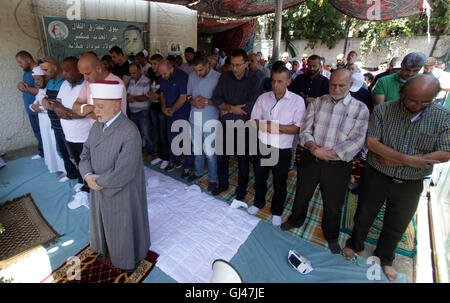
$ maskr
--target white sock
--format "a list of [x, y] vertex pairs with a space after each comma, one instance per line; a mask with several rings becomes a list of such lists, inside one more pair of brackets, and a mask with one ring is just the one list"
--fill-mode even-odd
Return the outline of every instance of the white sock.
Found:
[[252, 206], [248, 208], [248, 213], [252, 215], [256, 214], [260, 209], [257, 207], [253, 205]]
[[280, 226], [282, 222], [282, 217], [280, 216], [273, 215], [272, 222], [273, 225], [276, 226]]

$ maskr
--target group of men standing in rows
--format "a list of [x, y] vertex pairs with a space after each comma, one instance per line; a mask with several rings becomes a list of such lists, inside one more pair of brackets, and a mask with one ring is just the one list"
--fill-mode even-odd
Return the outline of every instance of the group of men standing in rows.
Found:
[[[78, 167], [73, 171], [68, 162], [66, 169], [69, 178], [78, 177], [84, 190], [91, 191], [91, 242], [96, 250], [111, 255], [120, 268], [133, 269], [149, 242], [127, 243], [130, 247], [122, 248], [104, 233], [120, 238], [130, 234], [139, 235], [138, 239], [147, 237], [145, 185], [143, 181], [141, 147], [142, 140], [153, 165], [162, 162], [160, 168], [168, 170], [182, 167], [181, 176], [191, 182], [203, 176], [205, 156], [208, 162], [209, 191], [215, 196], [229, 189], [229, 156], [235, 154], [238, 164], [238, 183], [234, 200], [244, 204], [249, 182], [250, 160], [255, 174], [255, 200], [247, 212], [255, 214], [266, 205], [267, 181], [272, 170], [274, 193], [271, 203], [272, 223], [285, 231], [302, 226], [307, 215], [308, 205], [317, 185], [320, 185], [323, 201], [322, 230], [332, 253], [342, 253], [349, 259], [364, 248], [364, 240], [381, 205], [387, 200], [383, 229], [375, 251], [388, 278], [394, 281], [398, 276], [392, 265], [396, 247], [416, 210], [424, 177], [430, 174], [434, 163], [445, 162], [450, 158], [450, 129], [449, 110], [432, 102], [440, 89], [439, 81], [428, 75], [411, 75], [400, 87], [398, 100], [381, 103], [370, 113], [368, 106], [350, 94], [354, 77], [351, 71], [344, 68], [333, 71], [329, 79], [322, 79], [315, 64], [319, 57], [315, 55], [308, 57], [308, 72], [291, 83], [292, 75], [283, 62], [275, 62], [272, 66], [269, 86], [264, 85], [265, 78], [249, 69], [250, 61], [246, 52], [238, 48], [230, 54], [230, 70], [221, 74], [211, 68], [207, 55], [197, 53], [187, 61], [189, 75], [158, 54], [150, 57], [151, 68], [145, 76], [140, 63], [129, 64], [129, 78], [124, 81], [106, 70], [94, 54], [85, 54], [79, 59], [71, 57], [64, 59], [61, 67], [52, 57], [45, 57], [40, 67], [48, 77], [47, 96], [42, 102], [51, 120], [56, 139], [59, 119], [66, 138], [90, 128], [85, 136], [68, 145]], [[367, 145], [369, 152], [356, 214], [354, 231], [342, 252], [338, 242], [341, 213], [352, 170], [352, 160]], [[296, 138], [304, 148], [297, 170], [297, 189], [292, 215], [282, 224], [282, 214], [287, 194], [286, 184], [293, 154], [297, 146]], [[183, 131], [173, 126], [180, 120], [186, 121], [190, 127], [190, 140], [181, 140], [183, 147], [205, 147], [184, 155], [184, 167], [180, 155], [173, 152], [174, 143]], [[140, 200], [121, 215], [119, 201]], [[277, 162], [269, 165], [263, 163], [269, 155], [264, 150], [280, 155]], [[257, 152], [250, 152], [253, 141], [251, 126], [257, 130]], [[65, 125], [64, 119], [71, 122], [81, 120], [86, 128]], [[56, 101], [49, 102], [52, 92], [61, 81]], [[103, 200], [115, 200], [111, 207], [96, 203]], [[110, 213], [110, 221], [104, 223], [99, 216]], [[141, 247], [139, 257], [135, 257], [135, 246]], [[412, 64], [406, 56], [402, 67]], [[126, 219], [136, 217], [138, 221], [131, 223]], [[148, 115], [155, 135], [150, 132]], [[120, 226], [131, 225], [119, 232]], [[132, 127], [126, 113], [136, 126]], [[212, 152], [207, 150], [206, 146], [212, 146]], [[224, 152], [216, 154], [218, 147]]]

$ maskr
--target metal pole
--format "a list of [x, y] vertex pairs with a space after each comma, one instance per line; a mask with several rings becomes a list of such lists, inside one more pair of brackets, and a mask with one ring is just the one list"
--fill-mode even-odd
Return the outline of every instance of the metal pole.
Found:
[[32, 3], [32, 4], [34, 11], [35, 18], [37, 26], [38, 34], [41, 48], [43, 56], [47, 56], [48, 53], [47, 53], [45, 48], [43, 39], [41, 26], [39, 16], [37, 0], [33, 0]]
[[280, 58], [281, 35], [282, 22], [282, 18], [283, 0], [276, 0], [275, 20], [275, 24], [273, 40], [273, 47], [272, 62], [278, 61]]

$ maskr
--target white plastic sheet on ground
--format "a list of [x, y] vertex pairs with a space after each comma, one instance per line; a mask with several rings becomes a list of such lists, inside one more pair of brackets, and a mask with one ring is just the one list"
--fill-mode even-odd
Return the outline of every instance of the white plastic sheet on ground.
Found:
[[168, 275], [178, 282], [183, 283], [194, 283], [209, 282], [212, 275], [212, 264], [215, 259], [223, 259], [229, 261], [235, 254], [239, 248], [246, 240], [259, 221], [259, 219], [242, 210], [230, 208], [226, 202], [219, 200], [208, 194], [202, 193], [197, 185], [189, 187], [185, 184], [170, 177], [146, 167], [145, 171], [151, 239], [151, 250], [161, 254], [156, 265]]

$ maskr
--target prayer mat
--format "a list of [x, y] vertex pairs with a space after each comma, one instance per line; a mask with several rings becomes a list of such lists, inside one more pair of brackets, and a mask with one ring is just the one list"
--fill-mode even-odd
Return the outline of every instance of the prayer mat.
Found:
[[[304, 224], [300, 228], [296, 228], [288, 231], [301, 238], [324, 247], [329, 247], [321, 229], [323, 209], [322, 204], [322, 199], [319, 185], [315, 191], [309, 205], [307, 217]], [[338, 241], [343, 248], [346, 240], [350, 236], [353, 228], [353, 218], [356, 211], [358, 196], [353, 194], [349, 191], [347, 194], [343, 209], [341, 221], [340, 233]], [[409, 225], [398, 246], [395, 252], [413, 258], [416, 253], [416, 232], [415, 219], [413, 219]], [[297, 169], [289, 170], [287, 185], [287, 197], [282, 216], [284, 222], [291, 213], [295, 198], [297, 178]], [[230, 157], [229, 178], [230, 188], [218, 196], [231, 204], [235, 196], [235, 192], [238, 182], [238, 172], [237, 161], [235, 157]], [[270, 173], [267, 183], [266, 206], [256, 214], [256, 216], [270, 223], [272, 219], [270, 209], [273, 192], [272, 173]], [[384, 206], [380, 211], [365, 241], [375, 246], [381, 230], [384, 213]], [[353, 163], [352, 183], [357, 184], [363, 171], [364, 164], [364, 160], [358, 159]], [[254, 198], [254, 176], [252, 168], [252, 163], [250, 163], [250, 169], [249, 184], [246, 197], [246, 201], [248, 205], [252, 205]], [[208, 184], [208, 176], [206, 168], [204, 175], [193, 182], [198, 185], [206, 192]], [[295, 164], [299, 163], [301, 152], [301, 147], [299, 147], [296, 155]], [[356, 185], [349, 185], [349, 189], [353, 188]]]
[[49, 276], [42, 281], [42, 283], [139, 283], [143, 281], [154, 267], [159, 256], [156, 252], [149, 250], [146, 259], [142, 260], [135, 271], [131, 273], [127, 273], [126, 271], [114, 267], [109, 259], [103, 260], [99, 254], [92, 251], [89, 245], [76, 255], [50, 274]]
[[6, 202], [0, 206], [0, 221], [4, 227], [4, 232], [0, 234], [0, 269], [5, 268], [33, 250], [39, 246], [47, 246], [48, 244], [56, 242], [60, 235], [50, 226], [41, 213], [33, 200], [32, 196], [29, 193], [25, 195]]

